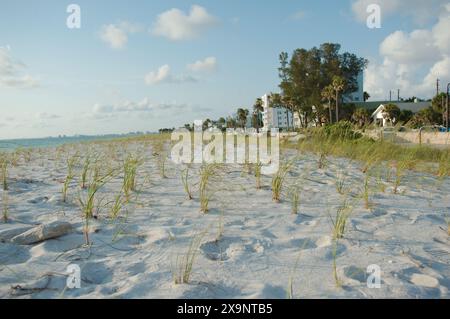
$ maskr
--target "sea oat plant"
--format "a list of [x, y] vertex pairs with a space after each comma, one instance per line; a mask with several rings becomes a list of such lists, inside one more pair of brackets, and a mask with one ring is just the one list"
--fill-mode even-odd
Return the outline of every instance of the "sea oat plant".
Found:
[[8, 176], [8, 160], [5, 155], [5, 157], [0, 161], [2, 176], [2, 185], [3, 191], [7, 191], [8, 189], [8, 180], [7, 182]]
[[366, 209], [369, 209], [371, 205], [370, 202], [370, 184], [369, 186], [370, 179], [370, 175], [368, 170], [365, 175], [363, 189], [362, 195]]
[[138, 159], [130, 155], [131, 156], [128, 156], [124, 163], [123, 172], [124, 170], [123, 187], [123, 191], [124, 191], [127, 202], [130, 200], [130, 194], [136, 190], [136, 181], [137, 171], [141, 163], [142, 162]]
[[333, 238], [336, 239], [340, 239], [344, 238], [347, 223], [350, 216], [352, 212], [352, 207], [346, 202], [348, 201], [344, 201], [343, 205], [342, 205], [337, 209], [335, 217], [333, 219], [330, 215], [330, 218], [332, 226], [332, 230]]
[[74, 172], [74, 168], [77, 162], [78, 157], [76, 153], [74, 156], [70, 157], [66, 160], [67, 166], [67, 174], [63, 184], [62, 192], [63, 202], [66, 203], [67, 201], [68, 190], [71, 183], [75, 176]]
[[9, 217], [9, 202], [8, 195], [7, 191], [3, 191], [2, 196], [2, 218], [4, 223], [8, 223]]
[[189, 179], [189, 167], [186, 168], [186, 169], [181, 172], [181, 179], [184, 190], [187, 195], [189, 201], [193, 199], [192, 193], [190, 188]]
[[289, 192], [290, 197], [291, 201], [291, 211], [293, 215], [297, 215], [299, 211], [300, 198], [300, 194], [301, 190], [299, 186], [298, 185], [294, 185], [290, 187]]
[[153, 154], [157, 159], [157, 164], [160, 176], [163, 179], [167, 178], [166, 173], [166, 168], [167, 154], [165, 149], [165, 145], [163, 140], [158, 140], [153, 145], [154, 149]]
[[280, 167], [276, 174], [273, 176], [272, 181], [272, 198], [275, 202], [279, 203], [281, 200], [281, 196], [285, 179], [291, 167], [291, 163], [285, 163], [280, 165]]
[[341, 286], [342, 288], [342, 281], [339, 277], [337, 269], [337, 253], [339, 241], [338, 237], [333, 240], [332, 255], [333, 265], [332, 263], [333, 271], [333, 276], [335, 281], [336, 287], [340, 288]]
[[262, 186], [261, 179], [262, 164], [259, 161], [256, 165], [255, 163], [255, 171], [256, 185], [256, 189], [259, 190], [260, 190]]
[[87, 187], [87, 182], [88, 174], [91, 164], [91, 155], [89, 154], [88, 153], [84, 161], [81, 174], [81, 187], [82, 189], [86, 189]]
[[341, 195], [345, 195], [348, 191], [346, 188], [347, 177], [345, 173], [341, 172], [339, 172], [336, 176], [335, 184], [337, 192]]
[[114, 171], [112, 170], [101, 176], [99, 167], [97, 165], [94, 169], [94, 171], [92, 179], [89, 183], [85, 194], [83, 197], [80, 193], [79, 200], [82, 213], [82, 216], [85, 222], [84, 227], [84, 233], [86, 245], [89, 245], [89, 223], [92, 218], [94, 218], [94, 210], [96, 206], [101, 206], [96, 201], [96, 196], [100, 189], [113, 177]]
[[205, 232], [201, 233], [201, 234], [194, 236], [185, 254], [181, 256], [177, 256], [176, 262], [175, 266], [173, 270], [173, 280], [176, 285], [183, 284], [190, 284], [194, 263], [196, 258], [203, 239], [205, 235]]
[[216, 166], [215, 164], [206, 164], [201, 167], [200, 172], [199, 192], [200, 206], [200, 211], [206, 214], [209, 210], [209, 204], [212, 193], [209, 186], [210, 181], [211, 177], [215, 174]]

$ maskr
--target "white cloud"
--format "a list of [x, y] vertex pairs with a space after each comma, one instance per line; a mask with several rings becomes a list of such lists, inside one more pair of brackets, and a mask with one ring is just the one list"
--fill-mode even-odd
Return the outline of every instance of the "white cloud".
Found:
[[217, 18], [212, 15], [204, 8], [198, 5], [193, 5], [187, 15], [182, 11], [176, 8], [171, 9], [159, 15], [156, 22], [151, 30], [151, 33], [157, 36], [162, 36], [174, 41], [187, 40], [197, 38], [202, 33], [213, 26], [217, 23]]
[[5, 47], [0, 47], [0, 86], [15, 88], [34, 88], [39, 86], [39, 80], [28, 74], [23, 74], [26, 67], [22, 62], [14, 60], [11, 55], [11, 50], [9, 46]]
[[111, 24], [102, 26], [100, 33], [100, 38], [112, 48], [115, 49], [123, 49], [128, 42], [128, 35], [141, 31], [141, 27], [126, 21], [124, 21], [117, 24]]
[[367, 9], [368, 5], [373, 4], [378, 4], [381, 8], [382, 19], [395, 14], [398, 14], [412, 17], [416, 23], [422, 25], [436, 18], [439, 14], [443, 6], [447, 4], [449, 0], [370, 0], [355, 0], [352, 5], [352, 10], [356, 18], [361, 22], [365, 22], [368, 16]]
[[171, 72], [170, 66], [166, 64], [160, 67], [156, 71], [152, 71], [145, 75], [144, 80], [147, 85], [155, 85], [165, 83], [186, 83], [191, 82], [189, 83], [197, 82], [197, 79], [191, 76], [187, 75], [172, 75]]
[[157, 71], [152, 71], [148, 73], [145, 77], [145, 83], [148, 85], [153, 85], [169, 81], [171, 77], [170, 72], [170, 66], [166, 64], [166, 65], [161, 66]]
[[450, 34], [448, 31], [450, 28], [450, 5], [447, 5], [445, 9], [438, 17], [437, 23], [431, 29], [418, 29], [408, 33], [401, 31], [397, 31], [386, 37], [380, 46], [381, 63], [371, 63], [366, 71], [364, 87], [374, 99], [383, 99], [387, 97], [389, 90], [393, 90], [400, 89], [403, 97], [417, 96], [426, 98], [431, 97], [435, 94], [435, 87], [437, 78], [441, 79], [442, 83], [450, 82]]
[[402, 64], [423, 63], [434, 61], [440, 56], [440, 53], [430, 30], [415, 30], [408, 34], [402, 31], [397, 31], [389, 35], [382, 43], [380, 47], [380, 53], [391, 60]]
[[217, 59], [214, 57], [208, 57], [203, 60], [200, 60], [188, 65], [187, 68], [192, 71], [197, 72], [212, 72], [216, 70], [217, 66]]

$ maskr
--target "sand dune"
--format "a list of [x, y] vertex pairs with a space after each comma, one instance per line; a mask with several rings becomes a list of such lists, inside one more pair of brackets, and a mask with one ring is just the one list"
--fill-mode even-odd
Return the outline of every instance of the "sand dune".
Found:
[[[364, 184], [364, 176], [358, 163], [342, 159], [329, 158], [325, 169], [317, 169], [317, 157], [286, 150], [281, 156], [286, 160], [294, 160], [294, 164], [286, 179], [281, 203], [272, 202], [271, 176], [262, 176], [262, 189], [256, 191], [254, 175], [246, 173], [241, 166], [225, 166], [218, 169], [210, 181], [208, 190], [211, 195], [208, 214], [200, 213], [198, 165], [191, 168], [189, 181], [194, 199], [188, 200], [181, 182], [183, 167], [166, 162], [166, 178], [161, 178], [158, 163], [151, 145], [144, 143], [114, 146], [104, 143], [95, 146], [95, 153], [104, 154], [100, 161], [103, 166], [119, 167], [127, 152], [140, 155], [145, 160], [138, 169], [136, 190], [115, 219], [109, 217], [114, 198], [122, 188], [123, 175], [121, 171], [102, 188], [97, 196], [98, 217], [89, 224], [91, 246], [86, 246], [83, 234], [84, 224], [78, 200], [86, 191], [79, 188], [82, 157], [75, 168], [75, 178], [70, 184], [67, 203], [62, 202], [62, 186], [67, 174], [66, 158], [77, 150], [81, 156], [94, 148], [88, 145], [34, 151], [30, 161], [21, 160], [16, 167], [10, 167], [8, 198], [9, 222], [0, 225], [0, 298], [285, 298], [289, 296], [295, 298], [450, 298], [450, 240], [446, 230], [450, 211], [450, 180], [409, 171], [401, 183], [398, 195], [393, 193], [386, 168], [370, 178], [370, 208], [366, 208], [360, 194]], [[63, 236], [30, 245], [13, 244], [10, 239], [38, 225], [55, 221], [69, 222], [75, 230]], [[173, 279], [178, 257], [185, 255], [193, 238], [201, 235], [189, 284], [175, 284]], [[332, 235], [332, 220], [344, 202], [351, 211], [343, 238], [335, 245]], [[73, 263], [81, 267], [81, 289], [66, 289], [67, 267]], [[381, 268], [381, 289], [367, 287], [367, 267], [374, 264]], [[300, 191], [299, 215], [292, 215], [289, 190], [296, 183]], [[336, 181], [345, 175], [343, 196], [336, 191]], [[333, 260], [342, 286], [337, 287], [333, 271]]]

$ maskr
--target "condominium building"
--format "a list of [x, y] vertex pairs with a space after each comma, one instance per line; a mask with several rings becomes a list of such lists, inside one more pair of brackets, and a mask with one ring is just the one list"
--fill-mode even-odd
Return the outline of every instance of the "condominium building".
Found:
[[265, 94], [262, 98], [263, 106], [264, 110], [262, 114], [263, 122], [263, 129], [267, 131], [273, 128], [285, 129], [293, 127], [293, 113], [286, 108], [282, 106], [277, 105], [273, 105], [271, 99], [271, 95]]

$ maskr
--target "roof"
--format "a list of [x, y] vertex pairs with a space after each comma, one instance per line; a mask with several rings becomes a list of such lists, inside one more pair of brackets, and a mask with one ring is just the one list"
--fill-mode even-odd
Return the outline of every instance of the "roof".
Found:
[[375, 101], [373, 102], [355, 103], [356, 107], [361, 107], [367, 109], [377, 109], [382, 105], [393, 104], [397, 105], [400, 109], [401, 110], [409, 110], [415, 113], [419, 112], [420, 110], [425, 109], [432, 105], [430, 101], [420, 102], [415, 103], [413, 102], [408, 102], [386, 101]]

